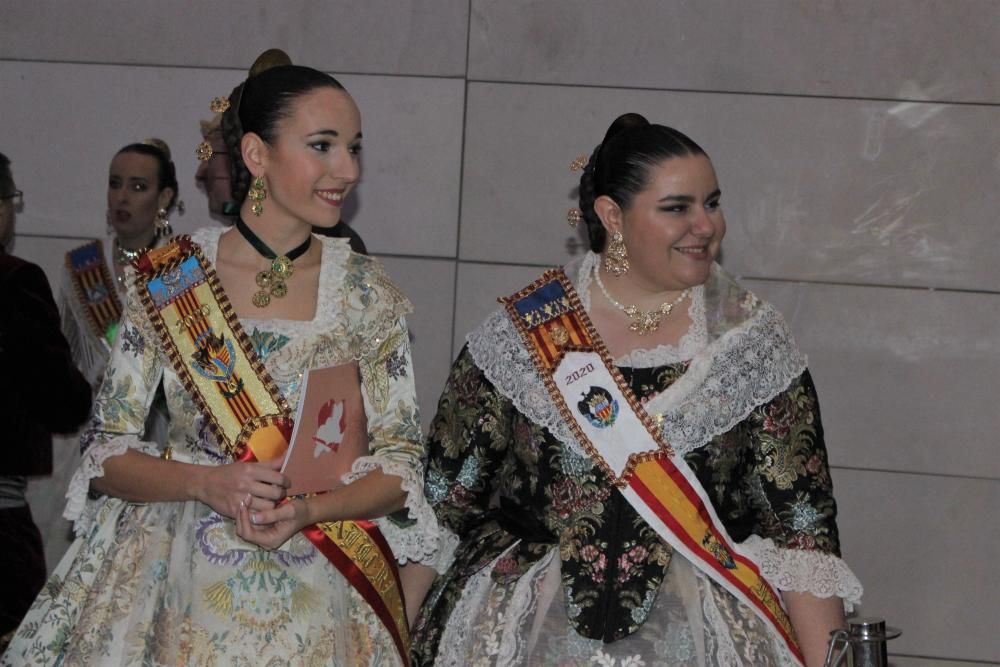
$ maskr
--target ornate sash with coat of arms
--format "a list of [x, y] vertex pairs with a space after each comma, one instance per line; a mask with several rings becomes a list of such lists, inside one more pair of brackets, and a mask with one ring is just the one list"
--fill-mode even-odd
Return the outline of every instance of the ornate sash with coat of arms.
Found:
[[122, 305], [119, 299], [109, 270], [105, 261], [101, 242], [96, 240], [67, 252], [65, 260], [75, 297], [81, 305], [90, 333], [100, 340], [106, 340], [111, 330], [118, 322], [122, 313]]
[[655, 420], [645, 411], [623, 379], [581, 303], [573, 284], [561, 269], [547, 271], [540, 279], [510, 297], [500, 299], [552, 400], [575, 437], [630, 504], [658, 535], [699, 569], [741, 601], [775, 632], [795, 660], [804, 665], [791, 623], [776, 591], [763, 577], [757, 564], [731, 539], [698, 480], [684, 460], [673, 451]]
[[[292, 429], [289, 406], [253, 349], [251, 342], [240, 324], [214, 270], [199, 248], [188, 236], [181, 236], [165, 247], [148, 252], [136, 261], [136, 286], [145, 311], [153, 325], [175, 372], [205, 417], [220, 445], [235, 461], [265, 461], [284, 455]], [[398, 570], [390, 547], [375, 524], [364, 520], [316, 523], [301, 531], [368, 602], [393, 638], [404, 666], [409, 664], [408, 628]]]

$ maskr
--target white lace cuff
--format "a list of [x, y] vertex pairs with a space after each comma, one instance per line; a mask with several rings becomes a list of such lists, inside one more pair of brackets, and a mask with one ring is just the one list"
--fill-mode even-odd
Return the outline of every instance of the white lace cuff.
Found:
[[104, 476], [103, 463], [109, 458], [123, 454], [131, 448], [156, 456], [160, 454], [155, 444], [143, 441], [136, 435], [122, 435], [101, 443], [93, 443], [82, 456], [80, 464], [70, 481], [65, 497], [67, 501], [62, 517], [75, 522], [74, 531], [77, 537], [87, 532], [92, 522], [94, 512], [96, 503], [87, 503], [91, 480]]
[[806, 592], [821, 598], [836, 596], [843, 600], [845, 612], [850, 613], [861, 600], [863, 588], [860, 582], [843, 560], [831, 554], [809, 550], [788, 549], [777, 546], [772, 539], [751, 536], [738, 547], [758, 564], [764, 577], [777, 589], [785, 591]]
[[410, 462], [395, 460], [382, 456], [375, 455], [357, 458], [352, 467], [352, 471], [342, 476], [342, 483], [349, 484], [362, 477], [375, 468], [381, 468], [383, 473], [401, 478], [401, 487], [406, 495], [405, 507], [409, 512], [409, 518], [416, 521], [415, 525], [402, 528], [384, 516], [374, 520], [387, 540], [398, 562], [403, 565], [410, 560], [430, 565], [434, 563], [439, 547], [440, 538], [436, 518], [424, 495], [424, 482], [422, 471]]

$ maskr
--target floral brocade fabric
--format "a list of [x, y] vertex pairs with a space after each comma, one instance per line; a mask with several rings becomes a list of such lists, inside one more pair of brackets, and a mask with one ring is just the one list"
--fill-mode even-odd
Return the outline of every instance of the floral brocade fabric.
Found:
[[[271, 552], [237, 537], [233, 520], [196, 501], [138, 503], [87, 493], [91, 479], [104, 475], [104, 461], [131, 448], [157, 457], [162, 446], [149, 440], [142, 428], [157, 386], [162, 386], [170, 416], [168, 441], [174, 461], [212, 466], [229, 461], [165, 354], [133, 289], [89, 428], [83, 438], [82, 464], [69, 486], [67, 514], [76, 521], [77, 538], [35, 602], [0, 661], [0, 666], [44, 665], [241, 666], [318, 665], [390, 667], [402, 664], [398, 650], [380, 618], [333, 564], [301, 533]], [[310, 321], [241, 319], [242, 326], [263, 364], [292, 409], [297, 406], [306, 369], [358, 361], [371, 455], [359, 458], [342, 482], [349, 483], [376, 467], [401, 479], [409, 520], [375, 519], [398, 561], [421, 560], [437, 548], [435, 519], [423, 496], [422, 445], [405, 313], [410, 305], [374, 260], [351, 253], [346, 240], [323, 239], [317, 312]], [[221, 229], [205, 229], [192, 236], [210, 261], [215, 259]]]
[[[564, 604], [567, 623], [582, 637], [606, 643], [616, 642], [637, 632], [652, 614], [674, 558], [673, 550], [642, 519], [592, 462], [520, 413], [490, 382], [465, 348], [455, 363], [440, 402], [428, 443], [426, 494], [440, 521], [461, 540], [452, 565], [428, 596], [413, 637], [417, 664], [433, 665], [442, 647], [438, 645], [467, 586], [489, 565], [493, 582], [500, 584], [521, 578], [553, 550], [557, 550], [563, 598], [551, 604]], [[836, 514], [815, 388], [807, 370], [773, 398], [759, 406], [734, 427], [685, 455], [733, 540], [739, 543], [754, 535], [770, 539], [781, 549], [814, 551], [839, 556]], [[676, 363], [651, 367], [619, 368], [631, 389], [643, 402], [662, 392], [684, 375], [687, 365]]]

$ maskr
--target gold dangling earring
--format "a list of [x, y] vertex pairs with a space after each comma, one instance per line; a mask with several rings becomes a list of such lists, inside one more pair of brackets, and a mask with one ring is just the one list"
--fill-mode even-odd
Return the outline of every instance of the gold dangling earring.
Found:
[[156, 214], [155, 223], [154, 223], [159, 236], [169, 237], [173, 235], [172, 227], [169, 221], [166, 209], [160, 208]]
[[605, 251], [604, 262], [604, 267], [607, 272], [619, 277], [626, 274], [629, 269], [628, 254], [623, 236], [620, 231], [615, 231]]
[[248, 193], [249, 198], [254, 201], [252, 208], [254, 215], [259, 217], [263, 211], [263, 207], [261, 203], [266, 197], [267, 193], [264, 180], [262, 176], [257, 176], [253, 181]]

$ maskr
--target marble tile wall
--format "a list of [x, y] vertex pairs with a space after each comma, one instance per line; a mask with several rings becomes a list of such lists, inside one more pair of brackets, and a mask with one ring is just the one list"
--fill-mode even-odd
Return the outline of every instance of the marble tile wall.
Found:
[[[187, 215], [173, 221], [180, 232], [206, 224], [203, 195], [194, 188], [194, 148], [210, 97], [229, 92], [258, 51], [277, 44], [295, 59], [337, 74], [359, 102], [365, 131], [364, 176], [346, 216], [416, 304], [410, 320], [424, 426], [430, 422], [449, 361], [497, 298], [529, 282], [543, 268], [579, 256], [584, 243], [563, 221], [577, 177], [567, 169], [572, 157], [590, 152], [616, 114], [633, 110], [689, 133], [714, 157], [729, 227], [722, 264], [782, 310], [810, 360], [820, 395], [839, 502], [844, 554], [868, 587], [863, 612], [882, 616], [905, 631], [891, 646], [896, 666], [995, 664], [1000, 658], [995, 631], [1000, 594], [992, 568], [1000, 553], [994, 516], [1000, 507], [999, 417], [995, 407], [1000, 359], [1000, 259], [994, 222], [1000, 205], [1000, 5], [992, 0], [844, 0], [833, 2], [698, 0], [599, 2], [595, 0], [294, 1], [77, 2], [0, 0], [0, 149], [12, 158], [18, 186], [27, 194], [15, 250], [55, 275], [68, 247], [103, 232], [105, 167], [116, 147], [155, 133], [173, 146]], [[33, 498], [57, 492], [37, 485]]]

